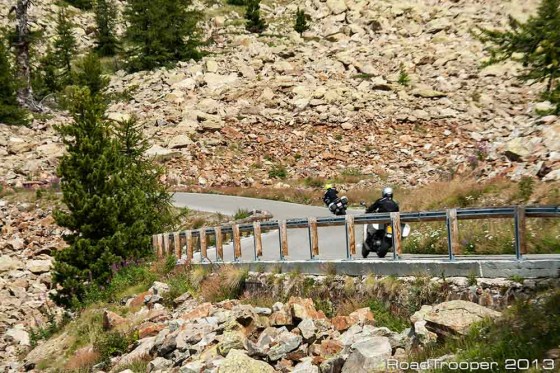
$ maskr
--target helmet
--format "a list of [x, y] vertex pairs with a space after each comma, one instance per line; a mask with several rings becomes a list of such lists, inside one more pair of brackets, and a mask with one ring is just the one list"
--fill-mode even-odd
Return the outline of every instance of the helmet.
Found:
[[393, 196], [393, 189], [389, 187], [385, 187], [382, 192], [382, 197], [387, 197], [392, 198]]
[[328, 183], [324, 185], [324, 189], [327, 190], [333, 188], [333, 184], [329, 183]]

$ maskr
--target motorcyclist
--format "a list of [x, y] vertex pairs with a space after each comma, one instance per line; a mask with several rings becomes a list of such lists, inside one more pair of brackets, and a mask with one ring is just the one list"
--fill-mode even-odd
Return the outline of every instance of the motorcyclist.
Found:
[[370, 206], [366, 209], [366, 213], [370, 213], [397, 212], [399, 211], [399, 207], [397, 203], [393, 199], [393, 190], [389, 187], [385, 187], [382, 192], [382, 197], [377, 200]]
[[337, 197], [338, 192], [336, 188], [333, 184], [328, 183], [324, 185], [325, 193], [323, 197], [323, 200], [327, 207], [338, 199], [338, 195]]

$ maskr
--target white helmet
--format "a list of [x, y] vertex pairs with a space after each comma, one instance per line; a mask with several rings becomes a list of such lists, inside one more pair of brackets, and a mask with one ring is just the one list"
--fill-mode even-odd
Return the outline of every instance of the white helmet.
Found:
[[387, 197], [392, 198], [393, 196], [393, 189], [389, 187], [385, 187], [382, 192], [382, 197]]

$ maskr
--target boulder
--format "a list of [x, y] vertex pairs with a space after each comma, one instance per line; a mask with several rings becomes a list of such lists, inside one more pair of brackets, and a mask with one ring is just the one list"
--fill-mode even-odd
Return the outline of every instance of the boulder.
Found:
[[275, 371], [273, 367], [262, 361], [259, 361], [251, 358], [241, 351], [235, 349], [230, 351], [224, 360], [223, 360], [218, 368], [218, 373], [274, 373]]
[[158, 357], [148, 363], [147, 371], [148, 373], [158, 371], [167, 371], [167, 368], [170, 368], [173, 364], [173, 362], [162, 357]]
[[316, 310], [312, 299], [307, 298], [291, 297], [288, 302], [287, 305], [291, 311], [291, 315], [296, 321], [306, 319], [327, 319], [323, 311], [318, 311]]
[[14, 270], [23, 269], [24, 265], [20, 260], [4, 255], [5, 256], [0, 256], [0, 273], [4, 272], [8, 272]]
[[365, 307], [357, 310], [353, 312], [349, 315], [350, 320], [355, 324], [364, 325], [373, 325], [374, 323], [374, 316], [370, 308]]
[[314, 338], [316, 333], [317, 329], [312, 319], [303, 319], [298, 325], [298, 327], [301, 332], [302, 337], [306, 340], [310, 340]]
[[4, 341], [11, 343], [17, 344], [23, 346], [30, 346], [30, 338], [29, 334], [22, 325], [17, 325], [12, 328], [7, 330], [3, 337]]
[[179, 149], [184, 148], [194, 143], [188, 135], [178, 135], [174, 137], [169, 141], [168, 147], [172, 149]]
[[533, 148], [532, 143], [523, 138], [518, 137], [512, 140], [507, 143], [505, 149], [505, 153], [506, 157], [512, 161], [520, 161], [526, 158], [532, 154]]
[[419, 87], [412, 90], [411, 94], [418, 97], [429, 98], [439, 98], [444, 97], [447, 95], [445, 93], [437, 91], [431, 88], [427, 87]]
[[302, 336], [286, 331], [280, 334], [275, 340], [276, 344], [270, 348], [268, 354], [268, 358], [272, 361], [276, 361], [282, 358], [286, 354], [298, 348], [302, 342]]
[[154, 157], [156, 160], [161, 161], [166, 161], [170, 159], [176, 158], [181, 156], [181, 153], [173, 150], [164, 148], [158, 145], [154, 145], [145, 152], [146, 156], [150, 157]]
[[501, 317], [501, 313], [475, 303], [461, 300], [455, 300], [441, 303], [424, 312], [423, 318], [426, 322], [426, 328], [431, 331], [439, 335], [445, 336], [454, 335], [465, 335], [472, 324], [481, 321], [486, 318], [495, 319]]
[[340, 14], [346, 11], [347, 10], [347, 6], [344, 0], [327, 0], [326, 4], [328, 8], [331, 12], [331, 14], [336, 15]]
[[315, 365], [313, 365], [311, 360], [307, 357], [306, 360], [301, 362], [295, 366], [293, 370], [292, 369], [292, 373], [319, 373], [319, 367]]
[[155, 281], [149, 290], [151, 293], [159, 295], [162, 295], [169, 292], [170, 290], [170, 288], [168, 284], [162, 282], [156, 281]]
[[49, 272], [52, 267], [52, 261], [50, 260], [31, 260], [26, 263], [26, 269], [35, 274], [39, 274]]
[[222, 341], [217, 345], [217, 350], [220, 355], [225, 356], [233, 349], [240, 350], [244, 349], [246, 338], [241, 332], [237, 331], [230, 331], [225, 333], [224, 333]]
[[352, 351], [342, 369], [342, 373], [357, 373], [384, 372], [386, 369], [386, 360], [392, 356], [392, 350], [388, 338], [384, 337], [371, 337], [351, 345]]
[[103, 316], [103, 327], [105, 330], [109, 330], [119, 326], [127, 323], [127, 319], [123, 317], [122, 317], [114, 312], [107, 310], [105, 310]]

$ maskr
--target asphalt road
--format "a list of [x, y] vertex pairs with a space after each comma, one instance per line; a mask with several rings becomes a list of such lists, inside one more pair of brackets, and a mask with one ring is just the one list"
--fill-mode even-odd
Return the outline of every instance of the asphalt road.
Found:
[[[233, 216], [238, 209], [251, 209], [267, 210], [273, 214], [273, 220], [296, 218], [330, 216], [330, 211], [325, 207], [310, 206], [277, 201], [225, 195], [188, 193], [177, 192], [173, 195], [173, 204], [178, 207], [188, 207], [194, 210], [210, 212], [217, 212]], [[347, 259], [347, 249], [345, 227], [318, 227], [319, 245], [319, 256], [315, 259]], [[309, 239], [308, 229], [288, 229], [288, 238], [289, 256], [285, 259], [298, 260], [306, 260], [310, 258]], [[262, 260], [280, 260], [280, 248], [279, 231], [275, 230], [262, 234], [263, 252]], [[255, 257], [254, 243], [253, 236], [241, 238], [242, 261], [253, 261]], [[464, 255], [456, 257], [457, 260], [483, 260], [488, 261], [511, 260], [515, 258], [514, 253], [510, 255], [494, 255], [490, 257], [477, 255]], [[447, 260], [447, 255], [435, 255], [403, 254], [402, 260], [411, 259], [422, 260], [443, 261]], [[363, 233], [363, 226], [356, 224], [356, 257], [361, 259], [361, 248]], [[524, 259], [555, 260], [560, 259], [560, 254], [538, 254], [534, 255], [525, 255]], [[224, 244], [224, 261], [233, 261], [233, 244]], [[368, 259], [379, 261], [393, 260], [391, 252], [383, 259], [378, 258], [375, 253], [370, 253]], [[209, 246], [208, 257], [212, 261], [216, 259], [216, 250]], [[364, 212], [360, 210], [348, 210], [348, 213], [357, 215]], [[195, 261], [200, 260], [200, 254], [195, 254]]]
[[[234, 215], [238, 209], [255, 209], [269, 211], [273, 216], [273, 220], [308, 217], [318, 217], [331, 215], [330, 211], [325, 207], [310, 206], [277, 201], [242, 197], [211, 194], [185, 193], [178, 192], [173, 195], [173, 204], [178, 207], [188, 207], [193, 210], [222, 213], [228, 215]], [[345, 259], [347, 254], [345, 227], [318, 227], [319, 245], [319, 255], [316, 259]], [[288, 240], [289, 256], [285, 259], [301, 260], [310, 258], [309, 239], [308, 229], [288, 229]], [[263, 254], [262, 260], [275, 260], [280, 259], [280, 249], [279, 232], [276, 230], [262, 234]], [[254, 241], [252, 236], [241, 238], [242, 254], [242, 259], [246, 261], [254, 260]], [[233, 260], [233, 245], [224, 245], [224, 261]], [[361, 253], [361, 238], [363, 234], [362, 226], [356, 226], [357, 253]], [[209, 248], [208, 256], [211, 261], [217, 257], [214, 248]], [[352, 214], [361, 214], [364, 210], [348, 210]]]

